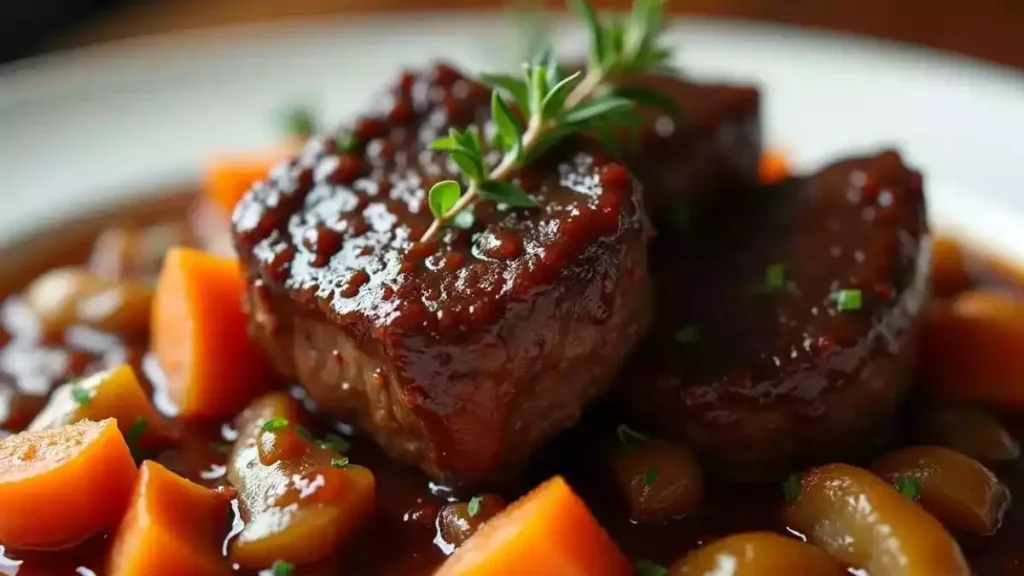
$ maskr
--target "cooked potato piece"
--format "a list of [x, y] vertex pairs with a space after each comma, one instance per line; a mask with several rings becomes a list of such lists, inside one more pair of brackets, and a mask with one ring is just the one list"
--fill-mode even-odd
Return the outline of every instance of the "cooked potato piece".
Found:
[[1006, 487], [986, 468], [976, 460], [947, 448], [935, 446], [903, 447], [884, 455], [871, 465], [871, 470], [895, 486], [903, 484], [918, 493], [912, 494], [922, 506], [948, 527], [982, 535], [995, 532], [1009, 503], [1009, 493]]
[[1016, 460], [1020, 455], [1021, 448], [1019, 443], [990, 412], [978, 408], [950, 405], [929, 407], [922, 411], [915, 423], [914, 437], [921, 443], [940, 445], [957, 451], [976, 459], [993, 462]]
[[954, 402], [981, 403], [1008, 409], [1024, 409], [1024, 353], [1024, 299], [1003, 293], [972, 290], [961, 294], [947, 305], [940, 304], [929, 307], [925, 319], [924, 349], [922, 355], [927, 361], [921, 363], [923, 385], [918, 388], [927, 395]]
[[441, 536], [450, 545], [458, 547], [477, 531], [481, 525], [507, 507], [507, 503], [499, 496], [492, 494], [488, 494], [481, 496], [475, 497], [468, 502], [459, 502], [446, 505], [441, 511], [438, 520]]
[[809, 575], [821, 576], [846, 574], [845, 570], [823, 550], [793, 538], [769, 532], [751, 532], [732, 535], [715, 541], [692, 552], [669, 568], [668, 576], [716, 576], [726, 574], [730, 576], [754, 576]]
[[147, 286], [136, 282], [101, 277], [81, 268], [68, 267], [51, 270], [35, 279], [25, 290], [24, 297], [29, 307], [39, 319], [45, 333], [51, 336], [59, 336], [67, 327], [78, 324], [126, 337], [144, 336], [148, 333], [152, 290]]
[[154, 408], [140, 384], [131, 366], [122, 365], [58, 387], [51, 395], [46, 407], [38, 414], [28, 427], [31, 431], [51, 430], [83, 420], [99, 421], [108, 418], [115, 418], [122, 434], [133, 450], [137, 448], [155, 449], [165, 447], [176, 439], [177, 433], [166, 420]]
[[690, 515], [698, 509], [704, 497], [703, 474], [697, 459], [689, 449], [683, 446], [660, 441], [642, 441], [628, 444], [618, 443], [611, 449], [610, 462], [614, 478], [628, 505], [631, 519], [637, 522], [656, 522]]
[[257, 398], [239, 417], [236, 423], [239, 435], [229, 460], [228, 479], [238, 489], [240, 505], [245, 527], [229, 546], [232, 561], [251, 568], [263, 568], [278, 560], [299, 564], [314, 562], [337, 551], [342, 543], [371, 513], [374, 505], [375, 485], [373, 474], [367, 468], [349, 464], [347, 458], [335, 451], [320, 445], [306, 437], [300, 426], [302, 412], [297, 400], [280, 391]]
[[830, 464], [812, 469], [803, 474], [786, 507], [785, 516], [790, 527], [806, 535], [810, 542], [822, 548], [843, 564], [863, 569], [873, 576], [968, 576], [970, 571], [957, 543], [939, 521], [910, 499], [902, 495], [884, 480], [866, 470], [845, 464]]

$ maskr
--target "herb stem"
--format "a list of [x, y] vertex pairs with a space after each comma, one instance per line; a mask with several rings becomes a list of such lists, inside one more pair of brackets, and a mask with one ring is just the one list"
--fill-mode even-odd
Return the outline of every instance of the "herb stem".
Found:
[[[518, 155], [514, 150], [506, 153], [499, 164], [488, 174], [488, 179], [499, 180], [507, 178], [517, 167], [517, 161], [520, 156], [528, 154], [532, 147], [553, 127], [558, 124], [554, 118], [544, 118], [540, 111], [533, 111], [521, 141], [521, 151]], [[443, 228], [457, 215], [474, 204], [478, 200], [480, 188], [478, 181], [471, 180], [466, 191], [447, 212], [436, 218], [420, 240], [422, 242], [429, 242], [435, 239]], [[587, 100], [603, 83], [607, 75], [606, 70], [599, 68], [593, 68], [588, 70], [577, 85], [565, 96], [565, 109], [569, 110]]]

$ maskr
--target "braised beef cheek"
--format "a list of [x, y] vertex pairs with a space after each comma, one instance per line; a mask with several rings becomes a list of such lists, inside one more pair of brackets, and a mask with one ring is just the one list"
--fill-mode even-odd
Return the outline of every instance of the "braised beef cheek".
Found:
[[930, 245], [920, 174], [906, 167], [896, 152], [838, 162], [811, 177], [791, 180], [776, 187], [745, 189], [719, 198], [683, 232], [660, 236], [651, 250], [658, 309], [650, 338], [624, 375], [621, 388], [637, 410], [670, 435], [685, 440], [704, 455], [704, 462], [737, 480], [760, 480], [785, 474], [809, 462], [838, 459], [868, 448], [884, 431], [907, 390], [918, 344], [921, 307], [925, 296]]
[[354, 151], [334, 136], [315, 138], [297, 160], [282, 165], [244, 197], [233, 217], [235, 242], [248, 280], [251, 329], [284, 374], [297, 378], [320, 408], [357, 424], [394, 457], [417, 465], [438, 480], [466, 485], [497, 483], [515, 475], [528, 456], [548, 437], [576, 422], [584, 405], [609, 389], [624, 360], [647, 331], [652, 300], [647, 269], [648, 228], [638, 185], [624, 168], [582, 141], [569, 142], [515, 177], [540, 204], [538, 209], [513, 209], [488, 202], [477, 204], [468, 230], [448, 229], [436, 243], [417, 243], [432, 220], [425, 193], [434, 182], [457, 175], [443, 155], [427, 150], [427, 144], [454, 126], [479, 125], [486, 141], [491, 134], [489, 89], [440, 64], [422, 73], [406, 73], [376, 101], [378, 109], [348, 126], [360, 144]]

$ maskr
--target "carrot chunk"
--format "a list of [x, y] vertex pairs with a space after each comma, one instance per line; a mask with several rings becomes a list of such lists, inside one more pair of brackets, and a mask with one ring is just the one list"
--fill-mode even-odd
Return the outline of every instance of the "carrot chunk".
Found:
[[759, 178], [762, 184], [772, 184], [780, 182], [788, 177], [791, 173], [791, 168], [787, 157], [782, 151], [771, 149], [764, 151], [759, 162]]
[[81, 380], [62, 385], [52, 393], [46, 406], [29, 425], [28, 430], [36, 431], [49, 430], [84, 420], [98, 421], [107, 418], [114, 418], [124, 438], [132, 449], [159, 449], [173, 443], [178, 435], [171, 425], [153, 407], [130, 365], [121, 365], [105, 371], [99, 372]]
[[109, 556], [107, 573], [111, 576], [132, 576], [150, 574], [160, 574], [166, 576], [205, 576], [230, 574], [231, 570], [220, 551], [226, 523], [230, 494], [205, 488], [175, 474], [156, 462], [148, 461], [142, 465], [129, 509], [117, 530]]
[[204, 195], [221, 209], [230, 218], [236, 204], [255, 182], [267, 177], [269, 172], [274, 165], [285, 159], [293, 152], [292, 147], [283, 146], [244, 156], [239, 155], [214, 159], [207, 167], [203, 187]]
[[152, 322], [151, 345], [167, 377], [168, 395], [184, 417], [225, 417], [237, 413], [250, 400], [270, 388], [274, 381], [273, 374], [260, 351], [248, 337], [245, 314], [242, 309], [244, 284], [237, 261], [186, 248], [175, 248], [168, 252], [157, 285]]
[[631, 566], [616, 545], [592, 515], [586, 505], [562, 478], [557, 476], [542, 484], [485, 524], [448, 559], [435, 576], [509, 576], [525, 574], [557, 574], [563, 576], [626, 576], [632, 573]]
[[1024, 300], [996, 292], [973, 290], [960, 294], [950, 304], [940, 303], [929, 308], [925, 320], [924, 349], [922, 357], [929, 359], [920, 366], [923, 372], [921, 389], [924, 393], [949, 401], [986, 404], [1000, 408], [1018, 410], [1024, 409], [1024, 339]]
[[74, 545], [101, 531], [115, 526], [125, 512], [137, 472], [133, 458], [114, 420], [108, 419], [100, 422], [84, 421], [54, 430], [23, 432], [0, 441], [0, 543], [15, 548], [55, 549]]

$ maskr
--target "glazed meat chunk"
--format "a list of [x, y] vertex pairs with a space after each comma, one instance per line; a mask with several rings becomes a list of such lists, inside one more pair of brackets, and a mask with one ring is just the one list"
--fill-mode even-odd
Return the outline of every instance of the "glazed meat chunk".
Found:
[[790, 180], [776, 187], [742, 190], [723, 196], [680, 237], [652, 247], [652, 267], [658, 300], [655, 327], [622, 383], [622, 390], [639, 412], [670, 435], [687, 441], [721, 472], [738, 480], [766, 479], [789, 473], [803, 463], [836, 459], [868, 448], [881, 436], [907, 390], [918, 343], [920, 312], [926, 291], [929, 247], [921, 175], [905, 166], [897, 152], [886, 152], [877, 156], [841, 161], [810, 177]]
[[485, 201], [435, 242], [417, 242], [432, 221], [424, 192], [435, 182], [457, 175], [444, 156], [426, 147], [453, 126], [479, 125], [485, 141], [490, 134], [489, 90], [444, 65], [418, 74], [405, 73], [378, 102], [380, 108], [333, 135], [312, 140], [300, 157], [277, 168], [269, 179], [256, 185], [237, 207], [233, 220], [235, 243], [247, 275], [251, 329], [283, 374], [297, 379], [321, 409], [357, 425], [393, 456], [419, 466], [437, 480], [466, 485], [498, 483], [515, 475], [531, 452], [553, 434], [575, 423], [583, 407], [608, 389], [625, 359], [646, 332], [651, 306], [646, 249], [649, 233], [638, 185], [626, 170], [584, 140], [568, 142], [514, 177], [540, 205], [534, 209], [515, 209]]

